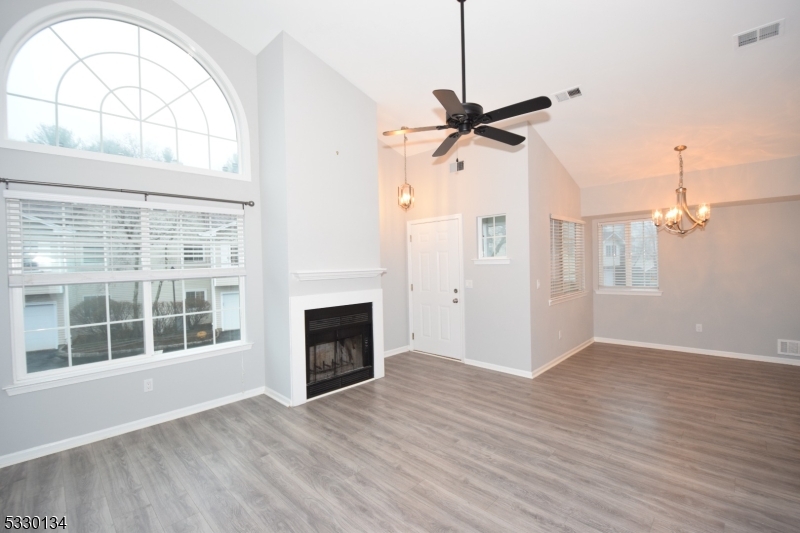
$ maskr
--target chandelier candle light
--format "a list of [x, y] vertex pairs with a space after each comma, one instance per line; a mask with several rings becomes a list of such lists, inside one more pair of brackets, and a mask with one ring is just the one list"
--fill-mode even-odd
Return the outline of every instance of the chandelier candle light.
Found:
[[[677, 198], [677, 202], [675, 206], [666, 211], [665, 215], [661, 210], [657, 209], [652, 212], [652, 219], [655, 226], [660, 229], [662, 226], [670, 233], [683, 235], [689, 233], [698, 227], [704, 227], [710, 218], [710, 204], [699, 204], [694, 217], [692, 215], [686, 201], [686, 189], [683, 184], [683, 162], [682, 153], [687, 147], [684, 145], [679, 145], [673, 149], [678, 152], [679, 156], [680, 174], [679, 186], [676, 190]], [[684, 213], [687, 218], [693, 222], [692, 227], [684, 228], [681, 223]]]
[[[414, 189], [407, 183], [407, 170], [406, 147], [407, 138], [405, 134], [403, 135], [404, 141], [404, 184], [398, 188], [398, 205], [406, 211], [414, 205]], [[407, 129], [404, 125], [403, 129]]]

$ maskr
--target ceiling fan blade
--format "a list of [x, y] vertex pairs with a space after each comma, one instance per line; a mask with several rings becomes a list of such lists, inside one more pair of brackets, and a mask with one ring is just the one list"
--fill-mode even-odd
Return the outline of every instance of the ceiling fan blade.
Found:
[[418, 132], [438, 130], [446, 129], [449, 127], [446, 125], [442, 125], [440, 126], [435, 126], [412, 128], [408, 128], [402, 129], [383, 132], [383, 136], [388, 136]]
[[516, 146], [524, 141], [525, 137], [503, 130], [487, 126], [481, 126], [474, 129], [474, 134], [501, 142], [512, 146]]
[[439, 101], [446, 111], [448, 116], [467, 115], [463, 105], [453, 90], [434, 90], [433, 94]]
[[490, 123], [521, 115], [548, 108], [552, 105], [551, 99], [543, 96], [508, 106], [486, 113], [480, 117], [478, 121], [482, 123]]
[[445, 155], [453, 146], [457, 141], [461, 135], [459, 131], [448, 136], [433, 154], [433, 157], [439, 157]]

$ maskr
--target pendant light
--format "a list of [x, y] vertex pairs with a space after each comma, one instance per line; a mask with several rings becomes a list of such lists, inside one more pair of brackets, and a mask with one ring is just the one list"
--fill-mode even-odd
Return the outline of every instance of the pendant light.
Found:
[[[407, 167], [406, 146], [407, 138], [405, 134], [403, 135], [404, 143], [404, 184], [398, 188], [398, 204], [403, 210], [407, 210], [414, 206], [414, 189], [407, 183]], [[406, 130], [406, 127], [402, 128]]]
[[[660, 229], [663, 226], [670, 233], [683, 235], [692, 231], [698, 227], [704, 227], [710, 218], [710, 204], [699, 204], [694, 217], [691, 213], [687, 203], [686, 194], [687, 190], [683, 185], [683, 163], [682, 152], [688, 148], [684, 145], [679, 145], [673, 149], [678, 152], [679, 158], [679, 186], [676, 190], [676, 205], [671, 208], [664, 213], [660, 210], [656, 210], [652, 212], [652, 219], [655, 226]], [[694, 224], [690, 227], [684, 228], [682, 224], [683, 214]]]

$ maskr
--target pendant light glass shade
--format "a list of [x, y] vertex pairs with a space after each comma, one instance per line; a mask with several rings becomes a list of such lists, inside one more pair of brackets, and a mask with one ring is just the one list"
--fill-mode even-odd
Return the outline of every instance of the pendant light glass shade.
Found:
[[414, 189], [408, 183], [404, 183], [402, 186], [398, 187], [398, 204], [402, 209], [407, 210], [413, 206], [414, 202]]
[[[405, 133], [403, 137], [404, 141], [404, 184], [398, 188], [398, 205], [406, 211], [412, 207], [414, 203], [414, 189], [407, 183], [407, 170], [406, 147], [407, 138]], [[404, 125], [401, 129], [407, 129]]]

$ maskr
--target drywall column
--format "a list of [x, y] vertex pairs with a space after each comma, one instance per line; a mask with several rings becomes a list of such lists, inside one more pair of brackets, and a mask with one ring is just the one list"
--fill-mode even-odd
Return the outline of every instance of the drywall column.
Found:
[[549, 306], [550, 286], [550, 214], [579, 219], [581, 212], [581, 200], [580, 189], [563, 166], [532, 126], [527, 131], [527, 140], [529, 159], [530, 196], [531, 304], [532, 365], [534, 371], [545, 367], [554, 360], [593, 338], [593, 294], [591, 289], [592, 267], [589, 254], [590, 224], [586, 224], [585, 244], [586, 252], [585, 261], [586, 295]]

